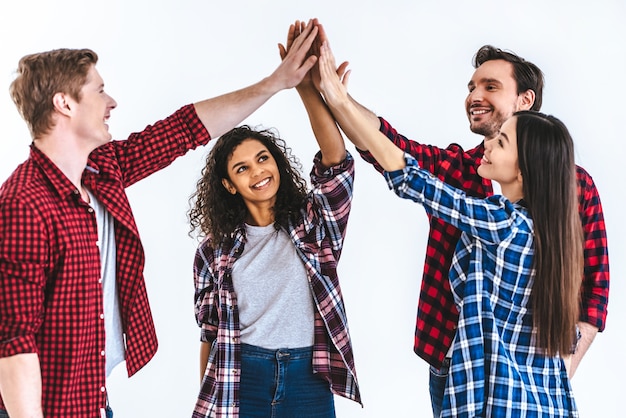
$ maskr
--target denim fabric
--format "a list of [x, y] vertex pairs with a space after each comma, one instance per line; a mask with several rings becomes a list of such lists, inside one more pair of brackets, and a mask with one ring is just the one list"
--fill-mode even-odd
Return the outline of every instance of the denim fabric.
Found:
[[433, 418], [439, 418], [441, 414], [445, 389], [449, 371], [450, 358], [445, 358], [440, 369], [436, 369], [432, 366], [430, 366], [429, 388], [433, 413]]
[[333, 395], [328, 382], [314, 375], [312, 371], [312, 347], [304, 348], [270, 350], [242, 343], [242, 359], [240, 391], [240, 418], [335, 418], [334, 403]]

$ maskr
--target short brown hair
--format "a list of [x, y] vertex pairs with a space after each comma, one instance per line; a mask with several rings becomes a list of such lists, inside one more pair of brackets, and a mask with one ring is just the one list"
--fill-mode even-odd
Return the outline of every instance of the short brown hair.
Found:
[[542, 98], [544, 83], [544, 75], [537, 65], [530, 62], [510, 51], [503, 50], [490, 45], [485, 45], [478, 50], [474, 56], [473, 61], [474, 68], [477, 68], [485, 62], [493, 60], [503, 60], [509, 62], [513, 67], [513, 76], [517, 84], [517, 93], [521, 94], [529, 90], [533, 90], [535, 94], [535, 100], [530, 110], [539, 111], [542, 105]]
[[85, 82], [90, 68], [97, 63], [98, 57], [96, 53], [89, 49], [57, 49], [45, 52], [26, 55], [20, 60], [17, 70], [17, 76], [10, 86], [10, 94], [20, 113], [26, 122], [34, 139], [46, 134], [54, 125], [53, 116], [53, 98], [55, 94], [61, 92], [66, 93], [76, 100], [81, 100], [80, 91]]

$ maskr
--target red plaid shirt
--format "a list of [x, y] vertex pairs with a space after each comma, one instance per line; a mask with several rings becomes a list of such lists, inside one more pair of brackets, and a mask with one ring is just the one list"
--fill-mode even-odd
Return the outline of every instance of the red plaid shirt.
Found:
[[[430, 226], [416, 322], [414, 352], [436, 368], [440, 368], [455, 336], [458, 319], [458, 311], [455, 305], [448, 278], [452, 259], [460, 234], [459, 230], [437, 218], [429, 217]], [[580, 212], [585, 238], [585, 264], [581, 290], [581, 320], [597, 327], [602, 331], [605, 325], [609, 288], [609, 264], [605, 224], [599, 195], [591, 177], [584, 169], [577, 167], [577, 173], [579, 186]], [[477, 170], [484, 152], [483, 144], [465, 152], [458, 144], [452, 144], [445, 149], [418, 143], [401, 135], [384, 119], [380, 118], [381, 124], [380, 131], [404, 151], [410, 154], [417, 160], [419, 165], [453, 187], [461, 189], [471, 196], [484, 197], [493, 194], [491, 181], [478, 176]], [[370, 153], [361, 151], [361, 156], [382, 173], [381, 168]]]
[[[95, 212], [81, 199], [78, 191], [53, 162], [33, 145], [29, 158], [19, 166], [0, 189], [0, 358], [23, 353], [37, 353], [40, 361], [43, 387], [42, 401], [44, 417], [99, 417], [106, 400], [104, 311]], [[131, 135], [126, 141], [113, 141], [95, 150], [91, 155], [82, 180], [114, 218], [117, 252], [117, 282], [123, 328], [126, 339], [126, 363], [129, 376], [135, 373], [151, 359], [158, 346], [143, 276], [144, 254], [136, 225], [124, 188], [165, 167], [189, 150], [208, 142], [211, 137], [198, 118], [192, 105], [187, 105], [166, 119], [146, 128], [143, 132]]]

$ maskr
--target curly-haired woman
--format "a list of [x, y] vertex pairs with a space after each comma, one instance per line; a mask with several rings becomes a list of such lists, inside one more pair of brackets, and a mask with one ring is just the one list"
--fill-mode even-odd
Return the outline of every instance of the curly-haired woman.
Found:
[[[191, 226], [204, 237], [197, 251], [194, 264], [196, 317], [201, 330], [201, 361], [202, 383], [193, 417], [335, 417], [333, 393], [360, 402], [345, 309], [337, 276], [337, 268], [351, 205], [355, 162], [345, 148], [343, 138], [309, 75], [297, 88], [309, 116], [320, 150], [315, 157], [311, 176], [312, 190], [307, 192], [307, 186], [299, 171], [300, 165], [284, 142], [269, 130], [254, 130], [247, 126], [238, 127], [223, 135], [210, 152], [193, 198], [194, 204], [190, 213]], [[290, 29], [287, 47], [303, 27], [297, 22]]]

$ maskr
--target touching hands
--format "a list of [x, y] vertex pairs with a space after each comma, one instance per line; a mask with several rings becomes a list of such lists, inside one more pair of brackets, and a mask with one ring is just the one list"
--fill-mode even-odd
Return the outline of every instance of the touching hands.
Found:
[[[290, 25], [288, 32], [286, 46], [279, 44], [279, 51], [282, 60], [285, 60], [289, 52], [293, 50], [295, 40], [301, 36], [305, 32], [306, 28], [305, 22], [296, 20], [295, 23]], [[314, 64], [308, 72], [304, 76], [301, 82], [296, 87], [297, 89], [308, 88], [316, 88], [313, 79], [313, 73], [317, 74], [318, 81], [319, 79], [319, 73], [317, 70], [317, 66]], [[317, 61], [318, 54], [314, 54], [314, 47], [317, 42], [317, 36], [311, 46], [306, 52], [306, 60], [311, 59]]]
[[304, 25], [304, 22], [296, 21], [295, 25], [290, 25], [286, 47], [279, 43], [279, 50], [282, 60], [278, 68], [274, 71], [270, 77], [274, 78], [282, 89], [298, 86], [308, 74], [317, 61], [317, 57], [310, 53], [312, 45], [318, 33], [318, 29], [313, 20], [309, 20], [308, 24]]
[[[288, 53], [292, 48], [295, 39], [299, 37], [306, 29], [305, 22], [297, 20], [294, 24], [290, 25], [288, 33], [286, 46], [279, 44], [280, 57], [284, 60]], [[318, 65], [313, 65], [309, 72], [305, 75], [300, 84], [296, 86], [297, 89], [310, 88], [314, 88], [317, 92], [321, 91], [320, 85], [321, 81], [320, 73]], [[314, 56], [316, 60], [320, 55], [320, 49], [322, 44], [328, 40], [324, 29], [317, 19], [312, 19], [313, 23], [318, 29], [317, 35], [313, 41], [311, 46], [307, 54], [307, 59]], [[343, 77], [346, 72], [346, 69], [349, 63], [345, 61], [336, 70], [339, 77]]]
[[347, 88], [350, 72], [350, 70], [345, 71], [348, 63], [346, 61], [335, 71], [335, 60], [327, 40], [325, 40], [320, 47], [320, 53], [318, 62], [318, 66], [320, 75], [320, 91], [323, 95], [326, 102], [331, 108], [336, 108], [349, 102]]

